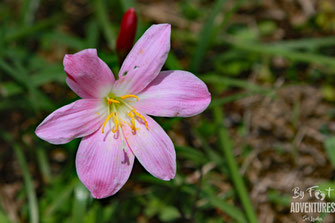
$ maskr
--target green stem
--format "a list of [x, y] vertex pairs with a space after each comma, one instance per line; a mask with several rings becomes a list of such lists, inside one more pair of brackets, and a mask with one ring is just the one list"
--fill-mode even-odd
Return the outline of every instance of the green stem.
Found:
[[239, 171], [238, 166], [236, 161], [232, 150], [233, 146], [230, 140], [228, 132], [226, 128], [223, 124], [224, 117], [223, 112], [220, 107], [216, 106], [214, 108], [214, 116], [216, 124], [220, 126], [219, 131], [219, 146], [221, 147], [226, 159], [231, 175], [232, 180], [234, 184], [238, 195], [248, 218], [248, 222], [253, 223], [258, 223], [257, 217], [254, 211], [250, 200], [248, 194], [247, 190]]

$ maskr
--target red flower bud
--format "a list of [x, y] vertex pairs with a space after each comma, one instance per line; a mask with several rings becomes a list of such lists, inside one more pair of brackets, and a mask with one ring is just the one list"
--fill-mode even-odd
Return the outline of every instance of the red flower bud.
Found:
[[136, 33], [137, 23], [137, 17], [134, 8], [129, 8], [124, 14], [121, 23], [120, 31], [118, 36], [117, 38], [116, 47], [116, 51], [118, 55], [120, 63], [122, 63], [122, 62], [131, 49], [132, 49]]

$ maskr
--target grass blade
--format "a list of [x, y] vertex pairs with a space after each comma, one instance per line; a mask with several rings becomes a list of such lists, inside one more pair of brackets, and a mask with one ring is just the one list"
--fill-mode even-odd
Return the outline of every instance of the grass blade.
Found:
[[97, 19], [104, 33], [104, 35], [108, 43], [108, 45], [114, 52], [115, 48], [115, 42], [116, 38], [115, 32], [112, 28], [112, 26], [110, 22], [109, 21], [107, 11], [106, 12], [107, 7], [105, 6], [105, 2], [102, 0], [97, 0], [92, 2], [94, 2], [95, 11]]
[[58, 24], [60, 21], [62, 17], [58, 15], [56, 15], [41, 21], [32, 26], [28, 27], [23, 27], [16, 30], [15, 32], [9, 33], [3, 39], [5, 43], [6, 43], [23, 38], [33, 34], [40, 30], [44, 29], [55, 24]]
[[202, 75], [198, 77], [204, 81], [204, 82], [214, 84], [220, 84], [231, 87], [237, 87], [245, 89], [252, 91], [257, 91], [262, 92], [267, 91], [269, 90], [256, 84], [251, 83], [247, 81], [234, 78], [225, 77], [214, 74], [205, 74], [207, 75]]
[[81, 184], [77, 184], [74, 191], [74, 202], [72, 212], [72, 218], [71, 222], [75, 223], [79, 223], [83, 222], [84, 217], [86, 212], [86, 207], [89, 196], [89, 193], [85, 187]]
[[18, 82], [23, 85], [26, 86], [28, 81], [28, 78], [25, 73], [23, 74], [19, 74], [21, 73], [16, 71], [18, 70], [14, 69], [13, 68], [13, 67], [6, 62], [5, 61], [4, 59], [0, 58], [0, 69], [4, 71], [10, 76]]
[[1, 210], [0, 211], [0, 222], [3, 223], [11, 223], [11, 220], [10, 222], [9, 217], [7, 217], [5, 213]]
[[335, 149], [334, 151], [335, 145], [335, 137], [329, 137], [331, 138], [327, 138], [324, 143], [324, 146], [327, 153], [330, 161], [333, 168], [335, 168]]
[[232, 143], [230, 140], [228, 132], [226, 128], [223, 124], [223, 113], [220, 107], [216, 106], [213, 111], [216, 124], [220, 127], [218, 133], [219, 141], [219, 145], [223, 151], [231, 174], [231, 178], [235, 186], [238, 195], [248, 218], [248, 222], [253, 223], [258, 223], [257, 217], [253, 209], [253, 207], [249, 198], [247, 190], [242, 177], [239, 172], [238, 166], [235, 159], [232, 151], [233, 147]]
[[165, 65], [169, 70], [182, 70], [182, 68], [178, 60], [174, 54], [170, 51], [167, 58]]
[[190, 67], [190, 71], [196, 73], [198, 70], [201, 64], [201, 62], [205, 54], [207, 48], [209, 44], [210, 38], [214, 27], [214, 23], [217, 16], [221, 11], [226, 0], [216, 0], [216, 1], [211, 12], [209, 17], [206, 23], [205, 23], [200, 35], [200, 39], [197, 46], [195, 51], [194, 56], [192, 59]]
[[239, 93], [224, 97], [224, 98], [217, 99], [213, 99], [210, 105], [209, 104], [209, 108], [213, 108], [213, 107], [229, 103], [233, 102], [237, 100], [245, 98], [253, 95], [260, 94], [259, 92], [251, 93], [245, 92], [241, 92], [243, 93]]
[[293, 40], [288, 40], [277, 42], [270, 45], [272, 45], [276, 47], [287, 48], [294, 49], [301, 48], [305, 49], [312, 50], [322, 47], [326, 46], [330, 46], [335, 45], [335, 38], [333, 37], [323, 37], [321, 38], [308, 38]]
[[51, 173], [50, 166], [48, 160], [47, 154], [45, 149], [39, 147], [36, 151], [37, 155], [38, 162], [40, 169], [41, 172], [43, 177], [44, 182], [49, 183], [50, 183], [51, 179]]
[[247, 223], [247, 222], [243, 213], [238, 209], [232, 205], [219, 198], [210, 191], [208, 189], [206, 192], [209, 201], [212, 205], [221, 210], [228, 215], [240, 223]]
[[98, 46], [100, 31], [97, 22], [95, 20], [91, 20], [89, 24], [88, 25], [86, 35], [86, 42], [87, 48], [97, 48]]
[[22, 5], [22, 10], [23, 24], [26, 25], [30, 26], [34, 21], [36, 12], [38, 9], [40, 4], [40, 0], [31, 0], [27, 1], [24, 1]]
[[39, 221], [39, 215], [38, 204], [33, 182], [32, 178], [29, 172], [29, 170], [25, 156], [22, 149], [19, 144], [15, 143], [15, 141], [13, 140], [11, 135], [6, 132], [1, 131], [0, 133], [5, 140], [6, 141], [13, 146], [14, 151], [24, 178], [24, 184], [28, 199], [29, 210], [30, 222], [33, 223], [38, 223]]
[[38, 223], [39, 221], [39, 214], [37, 200], [32, 178], [30, 174], [24, 154], [22, 150], [22, 148], [20, 148], [18, 144], [14, 144], [13, 147], [21, 169], [23, 174], [25, 186], [28, 197], [30, 220], [31, 223]]
[[321, 65], [335, 67], [335, 62], [334, 58], [313, 53], [307, 52], [302, 52], [288, 49], [283, 47], [279, 47], [274, 44], [264, 44], [251, 41], [248, 41], [234, 38], [230, 36], [225, 36], [222, 40], [227, 43], [232, 45], [237, 48], [244, 50], [262, 54], [263, 55], [280, 56], [296, 61], [315, 64], [319, 64]]
[[61, 191], [57, 197], [57, 199], [50, 203], [48, 207], [46, 208], [44, 214], [43, 212], [43, 216], [49, 216], [54, 214], [63, 204], [64, 202], [65, 204], [67, 200], [70, 199], [72, 193], [76, 185], [80, 184], [81, 183], [77, 180], [79, 179], [75, 179], [67, 185], [62, 192]]

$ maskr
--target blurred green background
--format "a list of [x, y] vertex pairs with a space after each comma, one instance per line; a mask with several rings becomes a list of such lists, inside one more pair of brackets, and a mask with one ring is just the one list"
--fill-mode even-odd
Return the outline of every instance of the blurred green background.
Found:
[[[291, 190], [297, 186], [304, 188], [315, 185], [335, 187], [335, 140], [333, 136], [335, 131], [335, 3], [331, 0], [194, 0], [166, 1], [142, 0], [138, 1], [126, 0], [1, 0], [0, 5], [0, 166], [0, 223], [15, 222], [47, 223], [70, 222], [79, 223], [140, 222], [197, 222], [201, 223], [236, 222], [303, 222], [302, 214], [290, 214]], [[66, 85], [62, 62], [64, 55], [88, 48], [97, 48], [99, 55], [116, 74], [119, 66], [114, 48], [119, 26], [123, 14], [129, 7], [135, 7], [139, 18], [137, 38], [153, 23], [172, 23], [171, 50], [164, 69], [178, 69], [189, 70], [206, 82], [212, 94], [212, 103], [203, 114], [190, 118], [156, 118], [173, 140], [177, 154], [177, 176], [173, 181], [165, 182], [154, 178], [136, 162], [131, 177], [123, 188], [114, 196], [100, 200], [93, 199], [77, 178], [74, 161], [80, 138], [65, 145], [52, 145], [37, 138], [34, 132], [35, 128], [50, 112], [78, 98]], [[335, 222], [333, 214], [321, 214], [325, 222]]]

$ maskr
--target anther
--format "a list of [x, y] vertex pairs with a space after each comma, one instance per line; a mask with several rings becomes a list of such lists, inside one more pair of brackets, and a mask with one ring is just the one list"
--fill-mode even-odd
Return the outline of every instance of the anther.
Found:
[[104, 133], [104, 129], [106, 125], [109, 120], [113, 115], [114, 114], [110, 114], [106, 119], [103, 124], [102, 131], [102, 133]]
[[118, 125], [116, 113], [115, 112], [114, 119], [114, 126], [112, 130], [113, 134], [114, 133], [117, 131], [118, 127]]
[[108, 98], [108, 100], [107, 98], [109, 106], [112, 102], [115, 103], [121, 103], [119, 101], [112, 99]]
[[120, 98], [123, 99], [130, 98], [133, 97], [131, 98], [136, 98], [137, 101], [139, 101], [139, 98], [135, 95], [124, 95]]
[[134, 116], [132, 112], [129, 112], [128, 115], [131, 119], [131, 124], [132, 122], [131, 128], [134, 132], [135, 130], [135, 121]]
[[143, 120], [147, 129], [149, 129], [148, 126], [148, 124], [145, 118], [139, 113], [134, 109], [130, 112], [132, 112], [137, 116]]

